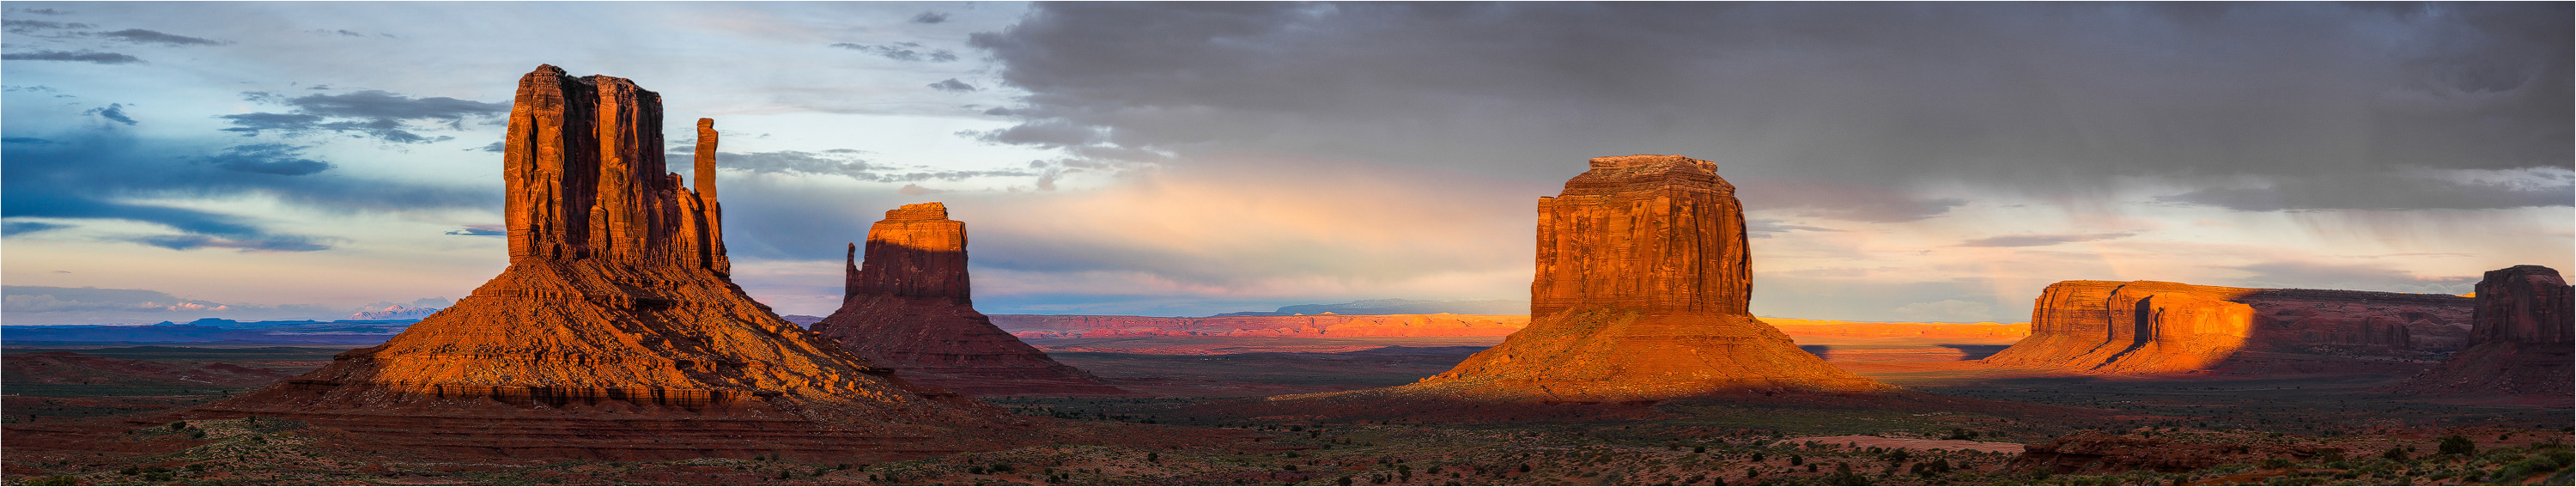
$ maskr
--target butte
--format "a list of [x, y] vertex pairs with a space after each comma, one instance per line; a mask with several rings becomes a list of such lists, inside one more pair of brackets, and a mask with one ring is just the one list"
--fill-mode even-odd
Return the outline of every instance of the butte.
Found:
[[844, 303], [838, 310], [812, 326], [814, 332], [837, 340], [845, 348], [876, 363], [899, 370], [907, 380], [978, 396], [1056, 395], [1123, 395], [1125, 391], [1102, 384], [1098, 377], [1059, 362], [994, 325], [987, 316], [973, 309], [967, 267], [965, 223], [950, 219], [943, 203], [908, 204], [890, 211], [868, 231], [863, 265], [856, 244], [849, 246]]
[[2487, 272], [2476, 286], [2471, 345], [2434, 368], [2388, 389], [2392, 392], [2438, 395], [2524, 396], [2541, 399], [2564, 408], [2571, 396], [2572, 371], [2576, 366], [2576, 320], [2576, 300], [2559, 272], [2544, 266], [2522, 265]]
[[325, 367], [245, 395], [173, 414], [183, 418], [280, 417], [360, 435], [376, 446], [423, 452], [651, 460], [764, 454], [841, 462], [881, 461], [1012, 446], [1032, 424], [985, 404], [901, 382], [884, 369], [778, 317], [730, 281], [714, 187], [714, 133], [710, 120], [700, 119], [694, 191], [665, 171], [660, 97], [625, 79], [597, 75], [575, 78], [548, 64], [522, 77], [511, 113], [504, 157], [509, 268], [453, 306], [424, 319], [382, 345], [342, 353]]
[[1705, 396], [1734, 396], [1788, 393], [1896, 391], [1893, 387], [1842, 371], [1796, 346], [1788, 336], [1749, 314], [1751, 276], [1744, 217], [1732, 185], [1716, 175], [1714, 163], [1671, 154], [1590, 158], [1590, 170], [1568, 181], [1560, 195], [1538, 199], [1537, 251], [1530, 324], [1497, 346], [1471, 356], [1451, 370], [1406, 386], [1358, 391], [1275, 397], [1272, 402], [1441, 399], [1483, 402], [1629, 402]]

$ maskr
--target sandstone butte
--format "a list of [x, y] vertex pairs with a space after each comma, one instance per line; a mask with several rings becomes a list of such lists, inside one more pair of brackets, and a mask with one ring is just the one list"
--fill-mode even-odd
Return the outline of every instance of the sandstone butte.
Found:
[[1561, 195], [1538, 200], [1537, 251], [1530, 324], [1497, 346], [1474, 355], [1447, 372], [1405, 386], [1340, 393], [1275, 397], [1273, 401], [1366, 399], [1449, 398], [1482, 401], [1647, 401], [1691, 396], [1894, 390], [1889, 386], [1845, 372], [1796, 346], [1788, 336], [1748, 314], [1751, 277], [1744, 218], [1733, 187], [1715, 173], [1715, 163], [1674, 155], [1637, 155], [1593, 158], [1588, 171], [1568, 181]]
[[991, 315], [993, 323], [1020, 338], [1114, 338], [1167, 336], [1188, 337], [1378, 338], [1383, 337], [1500, 337], [1519, 331], [1529, 323], [1526, 315], [1463, 315], [1445, 314], [1367, 315], [1326, 314], [1281, 316], [1233, 316], [1189, 318], [1105, 315]]
[[2538, 397], [2564, 407], [2576, 391], [2571, 391], [2571, 369], [2576, 369], [2576, 319], [2576, 300], [2571, 300], [2571, 288], [2558, 271], [2544, 266], [2522, 265], [2487, 272], [2476, 286], [2471, 344], [2439, 365], [2388, 389], [2392, 392], [2451, 395], [2502, 395]]
[[701, 119], [694, 191], [664, 169], [660, 97], [625, 79], [597, 75], [575, 78], [548, 64], [522, 77], [511, 113], [504, 155], [509, 268], [455, 305], [428, 317], [381, 345], [348, 351], [320, 369], [235, 398], [143, 421], [244, 416], [296, 419], [361, 435], [384, 446], [423, 452], [652, 460], [763, 454], [851, 463], [936, 455], [985, 447], [1008, 448], [1005, 431], [1024, 430], [1029, 423], [995, 408], [934, 389], [908, 385], [883, 368], [777, 317], [730, 282], [713, 181], [715, 136], [710, 121]]
[[846, 270], [844, 305], [811, 327], [815, 333], [838, 340], [843, 347], [880, 364], [902, 370], [907, 379], [974, 395], [1120, 395], [1125, 391], [1102, 384], [1098, 377], [1054, 359], [999, 328], [971, 305], [965, 223], [950, 219], [942, 202], [902, 205], [868, 230], [864, 261], [858, 261], [858, 245], [852, 244]]
[[2422, 368], [2422, 360], [2462, 347], [2471, 299], [2448, 295], [2329, 290], [2236, 288], [2153, 281], [2066, 281], [2052, 284], [2035, 300], [2030, 337], [1984, 360], [1984, 365], [2048, 369], [2090, 374], [2159, 374], [2217, 372], [2248, 374], [2350, 372], [2411, 373]]

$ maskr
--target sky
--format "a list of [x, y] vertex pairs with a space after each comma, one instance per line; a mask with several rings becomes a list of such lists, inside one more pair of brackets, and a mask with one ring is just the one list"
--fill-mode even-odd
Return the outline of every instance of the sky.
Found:
[[984, 313], [1198, 315], [1367, 299], [1527, 299], [1536, 205], [1599, 155], [1676, 154], [1714, 161], [1742, 198], [1751, 227], [1757, 316], [1867, 321], [2024, 322], [2041, 288], [2060, 280], [2160, 280], [2212, 285], [2468, 293], [2483, 271], [2524, 263], [2576, 270], [2576, 129], [2569, 3], [1228, 3], [0, 2], [0, 282], [0, 322], [43, 324], [342, 317], [365, 307], [446, 305], [505, 268], [498, 145], [517, 78], [540, 64], [631, 79], [663, 96], [673, 154], [688, 153], [696, 117], [714, 117], [723, 137], [718, 171], [737, 283], [782, 314], [826, 315], [839, 304], [842, 247], [899, 204], [942, 200], [968, 229], [976, 306]]

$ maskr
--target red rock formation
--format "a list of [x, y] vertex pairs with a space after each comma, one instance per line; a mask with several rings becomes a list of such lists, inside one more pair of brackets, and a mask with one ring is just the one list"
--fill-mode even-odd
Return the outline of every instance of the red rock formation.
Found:
[[712, 194], [712, 135], [702, 133], [695, 192], [664, 171], [659, 96], [624, 79], [602, 76], [570, 77], [554, 66], [541, 66], [520, 80], [504, 156], [510, 267], [455, 305], [425, 319], [382, 345], [342, 353], [329, 366], [252, 393], [181, 413], [189, 417], [263, 416], [292, 418], [381, 438], [396, 447], [514, 455], [660, 459], [769, 453], [837, 461], [906, 458], [1000, 445], [1009, 435], [956, 433], [954, 428], [996, 429], [1023, 421], [996, 409], [931, 389], [916, 389], [819, 336], [783, 321], [728, 280]]
[[811, 326], [814, 332], [837, 339], [847, 349], [901, 371], [909, 380], [941, 386], [970, 395], [1117, 395], [1125, 392], [1102, 384], [1096, 376], [1056, 361], [1001, 329], [972, 307], [967, 270], [966, 235], [963, 222], [949, 219], [943, 204], [937, 202], [907, 205], [891, 211], [869, 230], [864, 267], [857, 261], [857, 246], [852, 244], [846, 271], [845, 303], [838, 311]]
[[1842, 371], [1796, 346], [1787, 336], [1746, 313], [1751, 285], [1744, 221], [1733, 187], [1715, 174], [1714, 163], [1680, 156], [1638, 156], [1592, 158], [1589, 171], [1570, 180], [1560, 196], [1540, 198], [1532, 323], [1497, 346], [1474, 355], [1451, 370], [1408, 386], [1348, 393], [1343, 397], [1432, 395], [1485, 400], [1622, 401], [1752, 392], [1805, 391], [1880, 391], [1889, 387]]
[[2151, 281], [2067, 281], [2050, 285], [2034, 303], [2031, 337], [1983, 361], [1996, 366], [2051, 368], [2098, 374], [2143, 374], [2218, 371], [2250, 373], [2375, 372], [2409, 371], [2421, 366], [2405, 360], [2454, 349], [2464, 331], [2450, 323], [2465, 323], [2468, 300], [2457, 296], [2353, 291], [2236, 288]]
[[1234, 316], [1195, 318], [1083, 315], [990, 315], [992, 323], [1020, 338], [1101, 338], [1157, 336], [1214, 337], [1291, 337], [1314, 338], [1506, 336], [1528, 325], [1528, 317], [1519, 315], [1466, 315], [1444, 314], [1386, 315], [1353, 315], [1324, 314], [1284, 316]]
[[2389, 389], [2396, 392], [2429, 394], [2506, 395], [2539, 397], [2564, 406], [2573, 393], [2571, 370], [2576, 370], [2576, 342], [2570, 338], [2576, 334], [2576, 300], [2571, 300], [2571, 288], [2556, 270], [2541, 266], [2521, 265], [2487, 272], [2476, 288], [2471, 346], [2453, 355], [2440, 365]]

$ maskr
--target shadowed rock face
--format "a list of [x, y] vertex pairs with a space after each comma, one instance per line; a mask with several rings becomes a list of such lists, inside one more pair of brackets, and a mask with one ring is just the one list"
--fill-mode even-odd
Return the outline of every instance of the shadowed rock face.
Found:
[[2466, 322], [2469, 299], [2455, 296], [2354, 291], [2237, 288], [2152, 281], [2066, 281], [2051, 285], [2035, 300], [2031, 336], [1983, 362], [1998, 366], [2052, 368], [2099, 374], [2179, 373], [2218, 370], [2242, 372], [2407, 372], [2408, 364], [2384, 358], [2414, 358], [2459, 348], [2467, 331], [2457, 325]]
[[2507, 395], [2543, 397], [2564, 404], [2576, 388], [2571, 370], [2576, 370], [2576, 342], [2575, 299], [2571, 299], [2571, 288], [2556, 270], [2536, 265], [2522, 265], [2487, 272], [2476, 288], [2474, 324], [2470, 334], [2474, 343], [2434, 368], [2390, 389], [2397, 392], [2428, 394]]
[[1125, 392], [1103, 384], [1087, 372], [1058, 362], [1001, 329], [971, 306], [964, 223], [949, 219], [943, 204], [937, 202], [907, 205], [887, 212], [887, 218], [870, 227], [864, 265], [857, 260], [857, 245], [852, 245], [843, 307], [811, 327], [815, 332], [838, 340], [842, 347], [898, 370], [908, 380], [939, 386], [971, 395], [1117, 395]]
[[971, 449], [999, 438], [954, 439], [949, 427], [992, 428], [1018, 421], [997, 410], [932, 389], [915, 389], [828, 340], [785, 322], [743, 293], [728, 279], [713, 192], [712, 121], [702, 120], [695, 192], [663, 168], [659, 96], [624, 79], [602, 76], [571, 78], [554, 66], [541, 66], [520, 81], [504, 157], [511, 266], [472, 294], [380, 346], [348, 351], [318, 370], [256, 392], [186, 412], [193, 416], [256, 415], [312, 420], [324, 425], [413, 442], [402, 446], [522, 455], [657, 459], [774, 452], [809, 458], [906, 458]]
[[1743, 216], [1732, 186], [1714, 174], [1714, 163], [1680, 156], [1642, 155], [1591, 159], [1589, 171], [1570, 180], [1560, 196], [1540, 198], [1531, 325], [1507, 337], [1504, 343], [1470, 357], [1452, 370], [1411, 385], [1364, 394], [1440, 394], [1477, 399], [1530, 399], [1560, 401], [1630, 401], [1717, 394], [1772, 393], [1783, 391], [1878, 391], [1889, 387], [1839, 370], [1798, 347], [1783, 333], [1746, 313], [1751, 286]]

